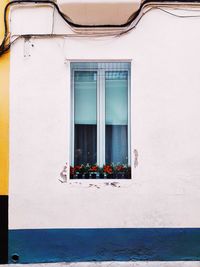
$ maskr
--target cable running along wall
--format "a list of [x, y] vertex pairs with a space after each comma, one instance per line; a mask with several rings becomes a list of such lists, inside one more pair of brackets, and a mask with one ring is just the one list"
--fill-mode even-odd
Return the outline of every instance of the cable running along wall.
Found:
[[[185, 0], [177, 1], [164, 1], [166, 0], [161, 1], [157, 1], [147, 0], [141, 3], [140, 8], [130, 16], [126, 23], [122, 24], [114, 25], [111, 24], [91, 25], [78, 24], [72, 21], [60, 10], [58, 5], [54, 1], [48, 0], [16, 0], [9, 2], [6, 6], [4, 10], [4, 37], [2, 42], [0, 45], [0, 56], [9, 50], [11, 46], [18, 38], [11, 42], [10, 39], [10, 34], [8, 29], [7, 14], [10, 6], [23, 4], [27, 3], [28, 4], [32, 3], [35, 4], [47, 4], [51, 5], [56, 9], [58, 13], [67, 24], [74, 29], [79, 29], [79, 34], [81, 29], [113, 29], [117, 30], [121, 29], [120, 35], [128, 32], [134, 28], [138, 23], [143, 15], [153, 8], [161, 9], [161, 11], [165, 11], [158, 7], [161, 6], [189, 6], [199, 6], [200, 2], [199, 0], [195, 1], [191, 0], [183, 1]], [[55, 34], [43, 34], [39, 36], [58, 36]], [[176, 16], [179, 17], [200, 17], [198, 16]], [[147, 12], [143, 12], [143, 8], [148, 8]], [[114, 35], [108, 32], [107, 35]], [[168, 12], [169, 14], [174, 15], [173, 13]], [[86, 34], [92, 37], [92, 34]], [[103, 36], [100, 33], [99, 36]], [[135, 22], [134, 26], [132, 24]], [[26, 37], [25, 35], [22, 37]]]

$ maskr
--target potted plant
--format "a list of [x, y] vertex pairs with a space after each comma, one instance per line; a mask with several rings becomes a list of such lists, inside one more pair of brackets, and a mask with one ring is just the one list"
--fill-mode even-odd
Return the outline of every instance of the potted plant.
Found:
[[127, 170], [127, 166], [123, 164], [118, 164], [115, 168], [116, 178], [124, 178], [125, 175]]
[[108, 179], [113, 178], [113, 166], [111, 164], [107, 164], [103, 166], [103, 170], [106, 175], [106, 176]]
[[89, 170], [89, 171], [91, 174], [91, 178], [95, 179], [99, 168], [96, 164], [94, 165], [92, 165]]
[[82, 163], [81, 165], [77, 165], [73, 168], [75, 168], [75, 173], [77, 176], [77, 178], [83, 178], [84, 170], [84, 166]]

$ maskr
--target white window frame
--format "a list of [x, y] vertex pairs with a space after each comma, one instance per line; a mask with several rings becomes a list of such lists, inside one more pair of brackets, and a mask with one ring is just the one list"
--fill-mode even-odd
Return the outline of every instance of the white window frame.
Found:
[[[133, 168], [131, 165], [131, 70], [132, 66], [131, 61], [121, 60], [115, 60], [103, 61], [105, 60], [85, 61], [80, 60], [76, 61], [70, 61], [70, 75], [71, 85], [70, 83], [71, 93], [70, 124], [70, 136], [71, 134], [70, 144], [69, 166], [74, 165], [74, 71], [92, 71], [97, 72], [97, 165], [102, 166], [105, 162], [105, 71], [115, 71], [111, 65], [114, 64], [119, 63], [119, 65], [125, 64], [129, 63], [129, 67], [124, 67], [120, 66], [119, 71], [127, 71], [128, 73], [128, 134], [128, 166], [131, 166], [131, 171]], [[112, 182], [113, 181], [129, 181], [133, 179], [121, 179], [117, 178], [109, 179], [90, 179], [92, 178], [86, 179], [83, 178], [79, 179], [71, 179], [69, 174], [69, 180], [74, 182], [75, 181], [88, 181], [92, 180], [94, 182], [101, 181], [105, 182], [106, 181]], [[98, 67], [94, 67], [90, 68], [86, 67], [83, 68], [73, 67], [74, 63], [85, 65], [90, 64], [97, 64]], [[103, 67], [106, 63], [109, 67]], [[101, 108], [99, 107], [101, 102]]]

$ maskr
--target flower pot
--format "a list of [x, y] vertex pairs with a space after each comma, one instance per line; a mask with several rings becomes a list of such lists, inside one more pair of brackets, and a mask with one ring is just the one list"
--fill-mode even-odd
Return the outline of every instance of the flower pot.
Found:
[[78, 174], [77, 177], [79, 179], [83, 178], [83, 175], [82, 174]]
[[84, 176], [85, 179], [89, 179], [89, 173], [86, 173]]
[[96, 174], [93, 174], [92, 172], [91, 177], [93, 179], [97, 178], [96, 177]]
[[107, 179], [112, 179], [113, 178], [113, 174], [107, 174]]
[[118, 179], [122, 179], [123, 177], [123, 173], [120, 172], [116, 174], [116, 178]]
[[99, 178], [104, 179], [104, 174], [100, 173], [99, 176]]

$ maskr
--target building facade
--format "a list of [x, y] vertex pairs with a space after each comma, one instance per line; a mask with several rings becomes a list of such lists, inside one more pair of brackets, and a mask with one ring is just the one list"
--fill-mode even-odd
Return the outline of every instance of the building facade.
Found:
[[[10, 5], [8, 21], [10, 34], [11, 50], [0, 57], [0, 96], [1, 101], [0, 110], [1, 121], [0, 146], [1, 183], [0, 188], [2, 207], [6, 219], [7, 196], [9, 193], [9, 239], [7, 238], [6, 221], [1, 226], [2, 242], [8, 242], [8, 255], [6, 249], [2, 250], [2, 264], [6, 261], [24, 263], [72, 261], [123, 261], [146, 260], [150, 261], [199, 260], [200, 218], [199, 204], [200, 168], [200, 127], [198, 122], [200, 114], [200, 80], [199, 65], [200, 59], [199, 4], [195, 2], [150, 2], [142, 3], [135, 1], [106, 1], [102, 2], [94, 1], [83, 2], [58, 1], [54, 4], [50, 1], [17, 2]], [[7, 1], [3, 1], [1, 5], [2, 15]]]

